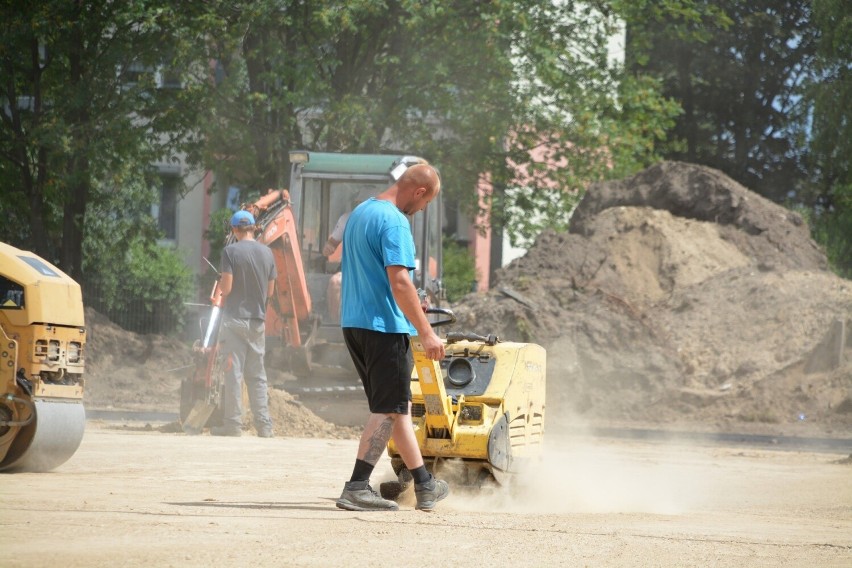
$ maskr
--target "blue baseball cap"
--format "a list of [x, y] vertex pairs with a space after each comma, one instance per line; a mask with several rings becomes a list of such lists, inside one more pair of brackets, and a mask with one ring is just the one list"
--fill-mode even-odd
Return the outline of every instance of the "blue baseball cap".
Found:
[[236, 212], [231, 218], [230, 223], [232, 227], [242, 227], [255, 225], [255, 218], [250, 212], [243, 210]]

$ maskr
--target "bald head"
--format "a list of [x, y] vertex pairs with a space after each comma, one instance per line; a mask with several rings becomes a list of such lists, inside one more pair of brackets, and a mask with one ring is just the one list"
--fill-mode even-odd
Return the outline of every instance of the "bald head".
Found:
[[397, 183], [407, 190], [416, 190], [423, 187], [426, 191], [426, 197], [430, 202], [441, 189], [440, 177], [434, 167], [428, 164], [424, 163], [414, 165], [408, 168], [402, 175]]
[[410, 166], [392, 186], [376, 197], [377, 199], [390, 201], [402, 212], [407, 215], [413, 215], [419, 211], [424, 210], [429, 203], [438, 195], [441, 189], [441, 181], [437, 170], [426, 162]]
[[409, 167], [388, 191], [396, 196], [393, 200], [399, 209], [406, 215], [412, 215], [424, 209], [438, 194], [441, 188], [440, 178], [435, 168], [428, 164], [424, 163]]

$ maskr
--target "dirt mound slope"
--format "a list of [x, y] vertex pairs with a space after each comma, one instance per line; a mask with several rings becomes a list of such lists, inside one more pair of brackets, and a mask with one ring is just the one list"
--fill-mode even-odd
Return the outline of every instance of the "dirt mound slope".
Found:
[[826, 257], [813, 240], [801, 216], [754, 193], [717, 170], [708, 167], [676, 162], [661, 162], [628, 179], [592, 185], [571, 217], [570, 233], [587, 235], [597, 229], [595, 218], [601, 211], [618, 206], [648, 207], [668, 211], [674, 216], [714, 223], [722, 235], [759, 263], [791, 268], [824, 270], [828, 268]]
[[827, 261], [799, 216], [751, 192], [715, 169], [668, 161], [652, 167], [629, 179], [591, 185], [572, 218], [570, 233], [543, 232], [528, 253], [500, 271], [491, 292], [468, 296], [454, 306], [460, 329], [497, 334], [506, 339], [539, 342], [548, 349], [548, 420], [551, 424], [569, 415], [596, 421], [691, 424], [726, 429], [795, 427], [828, 432], [852, 429], [852, 284], [826, 271]]
[[[86, 308], [87, 346], [84, 400], [87, 408], [154, 411], [178, 413], [180, 403], [180, 383], [191, 371], [190, 366], [194, 360], [190, 344], [174, 338], [155, 334], [138, 334], [125, 330], [90, 308]], [[276, 435], [289, 437], [356, 438], [360, 433], [351, 428], [340, 427], [323, 420], [288, 393], [278, 389], [270, 389], [269, 407]], [[251, 413], [247, 411], [244, 420], [246, 428], [251, 430]], [[267, 369], [271, 380], [278, 371]]]
[[87, 339], [85, 383], [85, 402], [90, 408], [133, 410], [160, 410], [166, 412], [177, 412], [179, 405], [179, 390], [181, 379], [187, 375], [193, 359], [190, 346], [172, 338], [154, 334], [138, 334], [125, 330], [91, 308], [85, 308]]

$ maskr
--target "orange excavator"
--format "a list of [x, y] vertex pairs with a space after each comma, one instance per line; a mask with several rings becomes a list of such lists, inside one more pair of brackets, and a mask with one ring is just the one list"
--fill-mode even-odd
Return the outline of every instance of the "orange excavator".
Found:
[[[394, 182], [409, 166], [423, 162], [421, 158], [406, 156], [292, 152], [291, 157], [291, 189], [271, 190], [252, 203], [241, 205], [255, 217], [257, 228], [255, 238], [272, 249], [278, 276], [266, 319], [267, 357], [275, 360], [276, 366], [311, 384], [320, 385], [325, 379], [356, 376], [344, 344], [336, 313], [336, 302], [330, 291], [339, 272], [339, 251], [324, 255], [323, 246], [330, 241], [337, 221], [364, 198], [378, 194]], [[221, 402], [224, 362], [219, 351], [218, 334], [222, 311], [217, 282], [211, 293], [209, 310], [202, 320], [202, 336], [193, 346], [196, 359], [191, 375], [182, 381], [180, 415], [184, 432], [200, 433], [207, 424], [217, 422]], [[443, 295], [440, 278], [441, 250], [441, 207], [438, 203], [412, 217], [411, 221], [418, 257], [414, 283], [437, 305]], [[234, 242], [229, 231], [224, 244]]]

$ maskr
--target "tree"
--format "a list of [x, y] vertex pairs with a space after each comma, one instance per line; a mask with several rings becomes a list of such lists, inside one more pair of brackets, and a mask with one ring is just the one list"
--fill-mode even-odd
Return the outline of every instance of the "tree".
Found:
[[837, 0], [819, 0], [813, 3], [815, 24], [819, 31], [814, 76], [808, 86], [808, 101], [812, 106], [812, 125], [808, 161], [811, 173], [810, 202], [814, 204], [812, 223], [815, 239], [824, 245], [830, 261], [837, 273], [852, 279], [852, 132], [850, 128], [850, 112], [852, 102], [852, 16], [845, 2]]
[[[852, 180], [850, 176], [850, 74], [852, 18], [845, 2], [834, 0], [769, 2], [765, 1], [717, 0], [703, 3], [701, 18], [684, 17], [676, 11], [660, 14], [648, 10], [649, 17], [634, 18], [628, 48], [631, 68], [657, 77], [664, 85], [664, 92], [682, 105], [683, 112], [670, 132], [671, 142], [662, 149], [664, 157], [709, 165], [723, 171], [751, 189], [778, 202], [806, 210], [815, 239], [824, 245], [830, 261], [839, 274], [852, 275]], [[646, 10], [648, 2], [640, 2], [636, 9]]]
[[[654, 146], [678, 108], [660, 97], [657, 84], [642, 77], [623, 79], [622, 69], [609, 59], [609, 42], [621, 24], [617, 13], [600, 2], [555, 2], [551, 4], [530, 0], [494, 0], [490, 2], [401, 0], [313, 3], [267, 0], [260, 2], [227, 2], [216, 8], [228, 33], [215, 35], [215, 58], [221, 62], [213, 120], [206, 124], [209, 164], [239, 186], [260, 190], [287, 184], [287, 151], [302, 148], [354, 152], [410, 151], [427, 157], [441, 168], [447, 196], [472, 215], [481, 205], [472, 189], [486, 173], [499, 188], [517, 184], [514, 167], [547, 168], [529, 153], [545, 144], [555, 160], [570, 159], [570, 167], [550, 172], [546, 180], [526, 178], [520, 198], [495, 196], [494, 221], [512, 226], [518, 239], [536, 232], [546, 225], [564, 227], [579, 191], [591, 180], [631, 173], [655, 160]], [[529, 208], [538, 211], [542, 223], [530, 224]]]
[[[0, 230], [2, 240], [23, 246], [52, 261], [76, 279], [81, 281], [85, 267], [83, 253], [91, 209], [107, 202], [112, 194], [135, 188], [145, 193], [152, 183], [151, 163], [173, 159], [177, 151], [191, 148], [199, 96], [204, 93], [203, 83], [186, 80], [192, 71], [182, 50], [189, 48], [187, 29], [193, 11], [166, 1], [101, 0], [92, 2], [48, 0], [37, 2], [4, 2], [1, 9], [3, 42], [0, 51], [0, 101], [4, 102], [0, 118], [0, 184], [4, 198], [0, 204], [0, 211], [6, 221]], [[180, 72], [184, 87], [176, 89], [157, 81], [159, 75]]]
[[[287, 151], [303, 148], [357, 152], [407, 151], [429, 157], [442, 171], [447, 195], [472, 213], [480, 206], [473, 190], [481, 175], [489, 175], [498, 190], [517, 183], [516, 166], [535, 172], [549, 167], [530, 153], [544, 144], [555, 161], [567, 160], [568, 166], [524, 181], [519, 200], [495, 198], [496, 220], [519, 228], [516, 235], [529, 235], [544, 226], [564, 226], [576, 197], [587, 181], [629, 173], [655, 159], [655, 145], [677, 108], [659, 96], [657, 84], [643, 77], [626, 77], [619, 65], [610, 63], [608, 40], [619, 30], [619, 15], [629, 3], [517, 0], [466, 1], [408, 0], [335, 0], [320, 3], [289, 0], [221, 0], [177, 4], [163, 0], [42, 1], [3, 4], [0, 91], [5, 110], [0, 116], [0, 163], [4, 241], [23, 243], [78, 278], [96, 263], [103, 244], [88, 241], [90, 233], [109, 240], [112, 220], [122, 238], [149, 242], [156, 237], [146, 223], [122, 223], [139, 212], [113, 209], [120, 203], [150, 204], [151, 163], [172, 160], [181, 150], [231, 183], [256, 191], [287, 184]], [[528, 212], [512, 217], [512, 205], [533, 208], [543, 221], [530, 225]], [[175, 74], [182, 88], [172, 89], [158, 78]]]
[[227, 33], [215, 35], [214, 56], [220, 62], [213, 118], [204, 126], [208, 142], [208, 163], [237, 185], [257, 190], [284, 186], [288, 181], [288, 150], [300, 149], [353, 152], [408, 152], [424, 155], [440, 166], [449, 190], [472, 187], [478, 175], [498, 148], [512, 118], [511, 71], [508, 44], [500, 37], [497, 22], [506, 2], [424, 2], [412, 0], [308, 3], [277, 0], [226, 3], [217, 8]]
[[[543, 228], [566, 229], [572, 212], [588, 184], [594, 181], [619, 178], [634, 173], [659, 159], [657, 149], [680, 110], [678, 105], [662, 96], [659, 83], [647, 76], [627, 74], [621, 60], [615, 55], [621, 46], [626, 17], [631, 15], [629, 2], [543, 2], [512, 2], [514, 24], [507, 28], [516, 65], [513, 83], [516, 94], [515, 113], [508, 141], [507, 164], [495, 177], [496, 185], [510, 190], [495, 199], [497, 217], [507, 229], [514, 245], [528, 245]], [[683, 3], [675, 1], [670, 3], [676, 7]]]
[[672, 143], [664, 151], [665, 157], [716, 167], [751, 189], [779, 202], [798, 191], [807, 175], [804, 165], [805, 139], [809, 122], [809, 108], [804, 97], [805, 87], [813, 72], [817, 32], [812, 23], [811, 1], [803, 0], [770, 1], [717, 0], [707, 3], [706, 18], [686, 21], [677, 14], [637, 21], [632, 29], [630, 51], [634, 52], [630, 65], [635, 70], [650, 74], [663, 82], [665, 94], [679, 102], [684, 110], [671, 131]]

